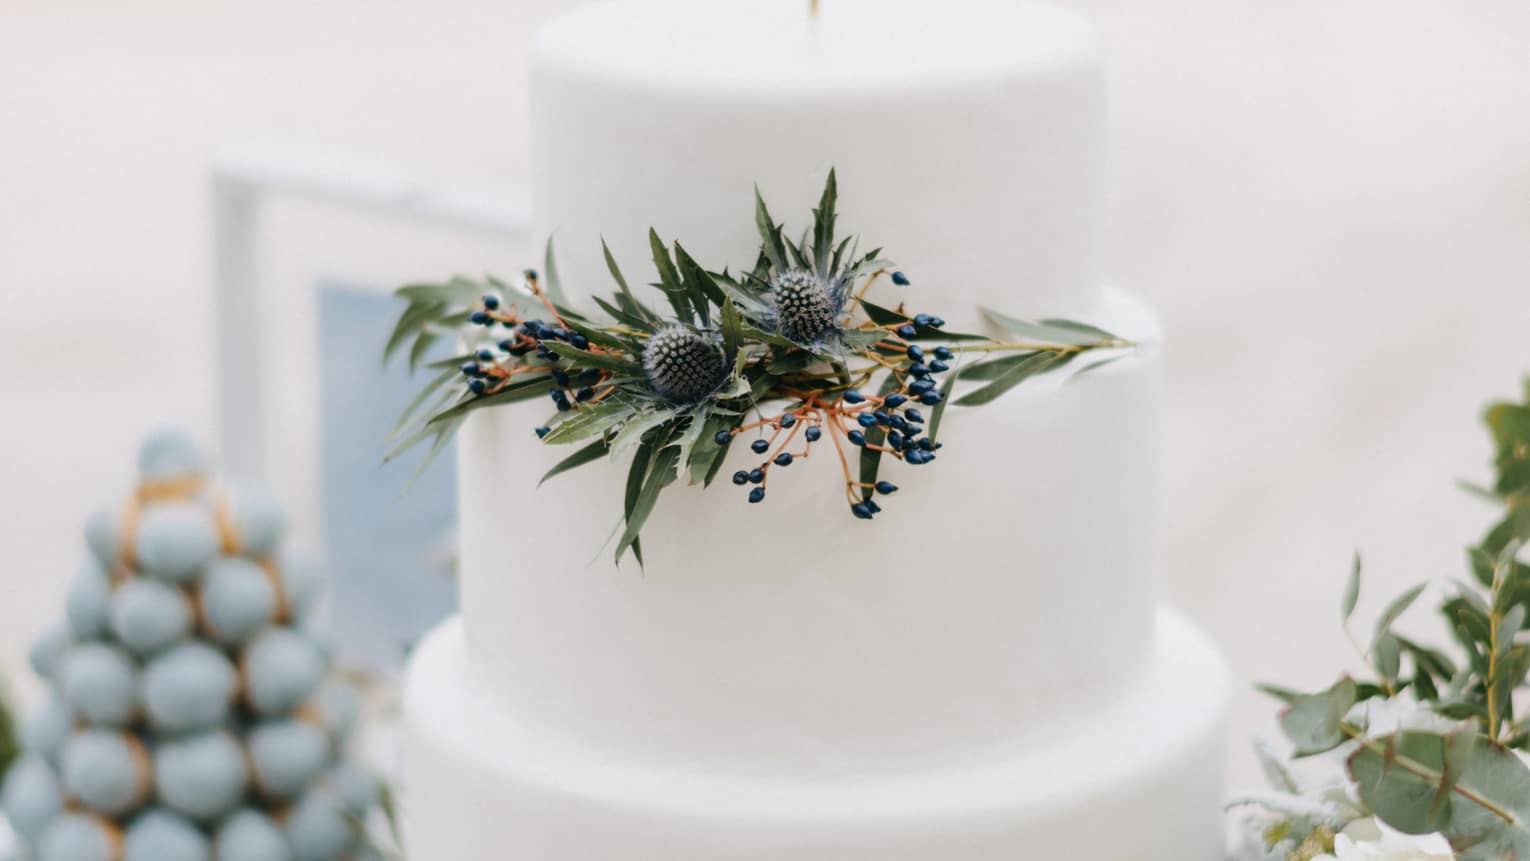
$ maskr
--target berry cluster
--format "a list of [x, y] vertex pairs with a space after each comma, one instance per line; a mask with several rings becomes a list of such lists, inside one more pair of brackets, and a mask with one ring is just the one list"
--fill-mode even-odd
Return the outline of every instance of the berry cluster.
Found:
[[[875, 451], [915, 466], [933, 462], [942, 446], [926, 434], [927, 419], [920, 407], [935, 407], [945, 399], [934, 377], [949, 370], [955, 355], [947, 346], [935, 347], [928, 352], [921, 346], [904, 341], [915, 334], [912, 323], [885, 327], [895, 332], [879, 346], [884, 350], [901, 349], [902, 362], [883, 361], [891, 382], [886, 392], [871, 396], [851, 387], [832, 399], [809, 392], [798, 406], [775, 417], [739, 426], [734, 430], [716, 432], [716, 445], [727, 445], [735, 434], [752, 431], [771, 432], [752, 441], [750, 449], [765, 459], [752, 469], [736, 471], [731, 478], [735, 485], [748, 488], [749, 503], [763, 502], [771, 468], [785, 468], [806, 457], [827, 432], [839, 452], [850, 509], [857, 518], [870, 520], [882, 509], [874, 497], [894, 494], [899, 488], [887, 480], [857, 481], [840, 447], [840, 439], [854, 447]], [[938, 328], [944, 321], [920, 314], [920, 325]], [[799, 435], [804, 444], [799, 452], [791, 450]]]
[[550, 345], [564, 343], [580, 351], [592, 350], [588, 337], [565, 326], [538, 286], [538, 273], [528, 269], [524, 274], [530, 293], [544, 299], [548, 311], [554, 315], [557, 324], [551, 325], [539, 319], [523, 319], [515, 308], [506, 306], [497, 294], [484, 294], [478, 307], [468, 315], [470, 324], [490, 329], [497, 326], [510, 331], [507, 337], [501, 337], [491, 346], [479, 347], [471, 358], [458, 367], [472, 394], [481, 396], [499, 393], [518, 381], [530, 379], [529, 374], [549, 382], [547, 391], [559, 411], [569, 411], [574, 404], [595, 400], [600, 396], [597, 389], [610, 375], [594, 368], [573, 373]]
[[227, 492], [208, 485], [203, 455], [178, 431], [151, 434], [139, 451], [139, 488], [124, 504], [101, 509], [88, 520], [85, 531], [89, 553], [69, 589], [64, 622], [42, 634], [31, 651], [31, 664], [50, 687], [50, 697], [21, 726], [24, 752], [6, 777], [0, 803], [38, 861], [328, 861], [373, 857], [354, 823], [372, 808], [379, 788], [367, 772], [343, 759], [345, 743], [359, 715], [359, 696], [349, 686], [327, 677], [328, 649], [311, 627], [323, 582], [315, 567], [281, 547], [284, 513], [266, 495]]

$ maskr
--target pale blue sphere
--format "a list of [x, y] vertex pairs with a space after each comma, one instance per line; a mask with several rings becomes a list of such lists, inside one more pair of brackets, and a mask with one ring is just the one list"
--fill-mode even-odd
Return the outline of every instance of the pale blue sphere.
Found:
[[33, 844], [40, 841], [48, 827], [63, 810], [64, 797], [60, 781], [48, 762], [36, 754], [24, 754], [16, 760], [6, 774], [0, 793], [0, 808], [23, 840]]
[[40, 756], [53, 763], [57, 763], [64, 744], [73, 732], [75, 717], [70, 707], [60, 694], [54, 692], [22, 719], [18, 734], [21, 745], [24, 749]]
[[138, 468], [140, 479], [146, 482], [172, 481], [201, 474], [207, 470], [207, 459], [194, 437], [182, 428], [166, 426], [151, 430], [144, 438], [140, 446], [138, 456]]
[[131, 658], [118, 647], [96, 642], [74, 645], [64, 657], [60, 672], [60, 688], [65, 699], [76, 713], [95, 724], [111, 726], [125, 725], [133, 719], [138, 708], [137, 669]]
[[104, 504], [89, 514], [84, 527], [85, 541], [93, 557], [100, 566], [109, 569], [117, 564], [120, 554], [120, 522], [117, 508], [109, 504]]
[[268, 557], [277, 551], [286, 528], [285, 512], [277, 499], [267, 491], [247, 488], [231, 493], [228, 499], [229, 515], [238, 544], [238, 552], [246, 557], [259, 559]]
[[347, 761], [339, 764], [326, 776], [326, 782], [334, 789], [348, 811], [356, 817], [363, 817], [378, 803], [380, 795], [380, 784], [369, 770], [356, 763]]
[[286, 719], [259, 723], [247, 736], [247, 746], [255, 783], [264, 795], [280, 798], [296, 797], [329, 766], [333, 752], [330, 738], [323, 728], [303, 721]]
[[309, 705], [313, 708], [328, 731], [337, 739], [342, 741], [350, 736], [356, 725], [361, 711], [361, 698], [355, 687], [342, 679], [333, 678], [325, 681], [316, 692]]
[[277, 596], [271, 578], [260, 565], [243, 557], [222, 557], [213, 561], [208, 567], [201, 591], [201, 602], [207, 627], [215, 638], [226, 645], [239, 645], [274, 621], [277, 608]]
[[151, 783], [146, 752], [136, 740], [121, 732], [106, 730], [88, 730], [76, 734], [65, 744], [61, 760], [63, 785], [70, 795], [95, 812], [107, 817], [115, 818], [132, 811], [146, 802]]
[[111, 613], [111, 631], [119, 642], [136, 655], [145, 657], [161, 651], [185, 638], [192, 628], [193, 617], [190, 599], [181, 589], [161, 581], [145, 577], [133, 577], [118, 587], [112, 598]]
[[265, 814], [246, 808], [237, 811], [228, 817], [217, 831], [215, 842], [217, 861], [293, 861], [292, 849], [283, 830]]
[[135, 545], [138, 564], [143, 571], [177, 583], [188, 583], [200, 576], [204, 568], [217, 555], [221, 540], [216, 524], [206, 505], [193, 501], [178, 501], [152, 505], [146, 508], [140, 518]]
[[152, 725], [163, 732], [180, 733], [210, 729], [222, 724], [227, 720], [238, 683], [235, 667], [223, 652], [202, 641], [188, 640], [172, 648], [147, 663], [143, 674], [142, 699]]
[[325, 663], [321, 654], [310, 639], [289, 628], [274, 627], [265, 629], [247, 644], [243, 656], [243, 667], [248, 701], [257, 713], [267, 716], [286, 714], [309, 698], [320, 682], [325, 670]]
[[302, 619], [307, 617], [317, 604], [322, 594], [324, 583], [323, 569], [312, 555], [299, 551], [288, 549], [282, 552], [277, 561], [277, 566], [285, 593], [294, 618]]
[[161, 803], [182, 814], [204, 823], [215, 821], [235, 808], [244, 797], [248, 781], [246, 761], [239, 745], [229, 733], [219, 731], [162, 742], [154, 754], [154, 775]]
[[63, 624], [55, 623], [45, 628], [33, 641], [28, 652], [29, 665], [40, 678], [53, 681], [62, 656], [67, 650], [71, 642], [70, 629]]
[[114, 826], [99, 818], [84, 813], [67, 813], [54, 820], [39, 842], [38, 851], [38, 861], [114, 861], [117, 832]]
[[66, 594], [66, 616], [74, 638], [82, 640], [101, 638], [107, 634], [110, 619], [111, 583], [108, 571], [93, 559], [86, 559], [79, 566]]
[[291, 810], [284, 826], [292, 847], [295, 861], [336, 861], [356, 844], [359, 836], [357, 828], [345, 811], [342, 800], [329, 788], [316, 786], [309, 790]]
[[196, 825], [185, 818], [164, 809], [154, 808], [137, 817], [125, 832], [123, 861], [210, 861], [212, 854], [210, 841]]

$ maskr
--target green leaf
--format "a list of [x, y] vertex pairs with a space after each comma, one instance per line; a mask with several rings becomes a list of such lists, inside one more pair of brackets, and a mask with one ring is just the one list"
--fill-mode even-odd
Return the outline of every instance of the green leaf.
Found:
[[543, 275], [542, 286], [549, 300], [558, 305], [567, 304], [566, 297], [563, 291], [560, 277], [556, 263], [553, 238], [549, 237], [545, 246]]
[[1360, 593], [1362, 562], [1360, 554], [1356, 551], [1353, 557], [1353, 561], [1341, 606], [1341, 620], [1347, 623], [1355, 611]]
[[1390, 632], [1392, 625], [1405, 613], [1427, 588], [1428, 583], [1420, 583], [1393, 600], [1386, 608], [1376, 623], [1374, 642], [1378, 640]]
[[757, 184], [755, 188], [756, 208], [755, 215], [756, 223], [762, 242], [762, 252], [777, 271], [788, 269], [787, 252], [782, 237], [780, 228], [771, 216]]
[[671, 447], [664, 447], [652, 456], [652, 463], [640, 490], [630, 507], [626, 520], [626, 527], [618, 544], [615, 555], [618, 563], [628, 547], [634, 546], [643, 526], [653, 510], [660, 492], [675, 480], [678, 451]]
[[392, 440], [407, 426], [427, 400], [433, 395], [439, 396], [442, 392], [460, 372], [457, 368], [453, 367], [442, 371], [421, 389], [404, 408], [390, 432], [387, 439]]
[[731, 298], [727, 298], [721, 303], [720, 322], [724, 356], [735, 356], [743, 346], [744, 340], [742, 328], [742, 321]]
[[685, 289], [698, 318], [704, 324], [710, 324], [710, 307], [714, 305], [721, 307], [726, 298], [721, 288], [709, 273], [704, 270], [677, 241], [675, 245], [675, 254]]
[[1442, 833], [1463, 861], [1499, 861], [1530, 856], [1530, 769], [1512, 752], [1482, 739], [1464, 740], [1459, 733], [1447, 734], [1408, 731], [1365, 743], [1348, 759], [1348, 769], [1367, 807], [1391, 827], [1408, 834]]
[[814, 212], [814, 240], [813, 245], [814, 267], [820, 277], [828, 279], [831, 273], [829, 268], [836, 219], [837, 189], [837, 178], [835, 170], [831, 168], [829, 172], [818, 208]]
[[672, 260], [668, 248], [655, 230], [650, 229], [650, 244], [654, 263], [660, 278], [659, 287], [665, 294], [677, 318], [685, 323], [694, 325], [695, 319], [683, 284]]
[[980, 311], [991, 323], [1022, 339], [1028, 339], [1036, 343], [1064, 346], [1096, 346], [1123, 340], [1108, 332], [1085, 324], [1062, 320], [1048, 320], [1040, 322], [1027, 321], [1009, 316], [990, 308], [982, 307]]
[[542, 345], [560, 358], [571, 362], [576, 369], [593, 368], [607, 370], [626, 375], [638, 375], [643, 370], [640, 364], [616, 355], [595, 353], [580, 349], [568, 343], [546, 341]]
[[1327, 690], [1316, 694], [1296, 694], [1280, 717], [1281, 727], [1293, 745], [1296, 756], [1309, 756], [1332, 750], [1347, 739], [1342, 723], [1345, 716], [1357, 700], [1356, 684], [1352, 679], [1344, 678]]
[[597, 298], [596, 302], [608, 311], [614, 318], [639, 328], [648, 328], [658, 322], [658, 316], [634, 295], [629, 286], [604, 238], [601, 239], [603, 254], [608, 269], [619, 289], [617, 298], [620, 312]]
[[576, 468], [603, 458], [607, 453], [609, 448], [606, 441], [602, 439], [588, 445], [562, 460], [541, 477], [539, 486], [552, 478]]
[[941, 389], [942, 398], [934, 407], [929, 418], [928, 436], [933, 444], [937, 439], [945, 411], [952, 400], [952, 395], [958, 380], [963, 375], [963, 367], [959, 365], [949, 373]]
[[882, 326], [914, 324], [916, 334], [912, 340], [942, 340], [948, 342], [992, 341], [992, 339], [982, 335], [950, 331], [945, 329], [918, 325], [909, 316], [862, 299], [858, 303], [873, 323]]
[[987, 385], [965, 395], [957, 400], [957, 404], [963, 406], [978, 406], [990, 403], [1031, 377], [1059, 368], [1071, 360], [1074, 354], [1062, 354], [1044, 351], [1031, 354], [1026, 361], [1016, 364]]
[[627, 417], [621, 429], [611, 443], [611, 453], [613, 457], [620, 457], [640, 441], [650, 431], [676, 419], [675, 411], [668, 409], [657, 409], [650, 413]]

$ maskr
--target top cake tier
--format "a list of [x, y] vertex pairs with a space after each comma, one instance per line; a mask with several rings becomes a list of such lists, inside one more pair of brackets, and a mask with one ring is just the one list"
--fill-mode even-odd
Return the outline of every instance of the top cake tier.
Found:
[[845, 224], [919, 278], [922, 298], [951, 310], [952, 323], [975, 323], [956, 311], [986, 304], [1024, 315], [1088, 316], [1101, 296], [1098, 239], [1101, 206], [1104, 85], [1097, 40], [1087, 20], [1052, 6], [1005, 0], [825, 0], [816, 19], [805, 0], [616, 0], [587, 6], [550, 24], [536, 42], [532, 69], [534, 210], [538, 236], [553, 237], [565, 289], [575, 301], [608, 291], [610, 280], [600, 254], [601, 236], [630, 273], [646, 268], [650, 226], [667, 240], [680, 239], [706, 267], [748, 268], [759, 245], [747, 207], [756, 184], [777, 206], [815, 199], [829, 168], [838, 167]]

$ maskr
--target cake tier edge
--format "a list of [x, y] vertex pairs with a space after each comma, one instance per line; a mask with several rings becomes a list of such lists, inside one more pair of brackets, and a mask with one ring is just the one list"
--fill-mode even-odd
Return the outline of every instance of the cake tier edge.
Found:
[[482, 675], [459, 620], [449, 621], [426, 640], [413, 659], [405, 699], [403, 828], [411, 855], [464, 861], [518, 859], [549, 861], [621, 857], [634, 861], [703, 857], [717, 861], [842, 861], [846, 859], [999, 861], [1019, 858], [1097, 861], [1135, 856], [1185, 860], [1218, 858], [1229, 678], [1217, 649], [1194, 625], [1172, 610], [1158, 610], [1154, 651], [1143, 680], [1122, 699], [1066, 726], [1049, 740], [989, 761], [896, 776], [815, 780], [761, 779], [620, 760], [567, 737], [525, 727]]

